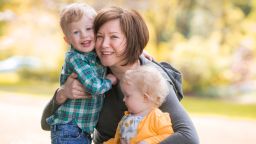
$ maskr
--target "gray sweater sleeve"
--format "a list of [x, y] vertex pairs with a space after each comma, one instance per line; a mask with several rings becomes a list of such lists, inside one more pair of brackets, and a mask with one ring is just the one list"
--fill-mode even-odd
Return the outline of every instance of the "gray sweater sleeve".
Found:
[[56, 99], [56, 94], [58, 90], [56, 90], [54, 95], [53, 97], [48, 103], [44, 109], [43, 112], [41, 119], [41, 128], [44, 130], [48, 130], [49, 132], [50, 128], [50, 125], [46, 122], [46, 118], [47, 118], [53, 114], [54, 114], [54, 113], [58, 108], [60, 105], [57, 104]]
[[161, 144], [199, 144], [199, 139], [195, 128], [189, 116], [177, 98], [177, 97], [173, 89], [172, 89], [167, 97], [165, 102], [164, 102], [160, 108], [162, 111], [167, 112], [170, 114], [171, 122], [172, 120], [172, 125], [174, 132], [174, 134], [168, 137], [168, 138], [161, 142]]

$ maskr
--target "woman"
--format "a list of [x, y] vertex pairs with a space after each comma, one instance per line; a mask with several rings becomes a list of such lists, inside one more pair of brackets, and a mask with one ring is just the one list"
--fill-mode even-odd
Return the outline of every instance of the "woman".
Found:
[[[129, 11], [116, 7], [112, 7], [100, 10], [94, 21], [94, 31], [96, 35], [96, 45], [95, 45], [97, 54], [103, 65], [109, 67], [109, 71], [115, 75], [119, 80], [127, 70], [135, 69], [142, 65], [149, 64], [155, 65], [158, 70], [162, 72], [162, 69], [150, 61], [140, 56], [149, 39], [149, 35], [147, 27], [141, 16], [135, 11]], [[165, 139], [161, 144], [195, 144], [199, 143], [198, 136], [191, 120], [182, 106], [179, 102], [172, 86], [170, 84], [170, 92], [165, 101], [160, 108], [163, 111], [169, 113], [172, 120], [174, 134]], [[123, 101], [123, 95], [118, 84], [109, 91], [106, 94], [103, 106], [96, 129], [94, 133], [94, 143], [97, 144], [107, 140], [113, 137], [118, 123], [127, 109]], [[87, 98], [84, 90], [80, 83], [75, 78], [75, 74], [72, 74], [63, 87], [57, 90], [53, 98], [47, 106], [44, 111], [41, 122], [43, 129], [49, 129], [49, 127], [45, 121], [45, 119], [55, 111], [60, 104], [64, 103], [67, 98], [75, 99], [78, 98]], [[165, 72], [161, 73], [166, 77]]]

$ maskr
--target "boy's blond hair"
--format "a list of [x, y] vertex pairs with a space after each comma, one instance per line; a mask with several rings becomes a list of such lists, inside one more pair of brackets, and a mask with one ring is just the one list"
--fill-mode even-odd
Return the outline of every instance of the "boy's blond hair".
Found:
[[136, 69], [126, 71], [120, 83], [121, 85], [124, 83], [135, 86], [138, 90], [142, 92], [142, 94], [147, 94], [149, 98], [150, 101], [157, 107], [161, 106], [165, 99], [168, 94], [169, 90], [169, 86], [167, 82], [162, 75], [157, 69], [152, 66], [148, 65], [143, 65]]
[[67, 27], [70, 23], [79, 21], [83, 16], [86, 16], [90, 18], [94, 19], [97, 13], [96, 13], [95, 9], [88, 5], [84, 3], [73, 3], [69, 5], [68, 5], [61, 10], [60, 17], [60, 24], [63, 32], [66, 36], [68, 34], [67, 31]]

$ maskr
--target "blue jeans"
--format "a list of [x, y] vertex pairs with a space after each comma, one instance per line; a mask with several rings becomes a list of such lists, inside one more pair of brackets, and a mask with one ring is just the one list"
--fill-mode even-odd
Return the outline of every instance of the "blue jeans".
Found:
[[60, 124], [51, 126], [51, 143], [54, 144], [91, 144], [91, 138], [90, 134], [85, 133], [87, 132], [82, 132], [82, 131], [74, 122], [70, 122], [66, 124]]

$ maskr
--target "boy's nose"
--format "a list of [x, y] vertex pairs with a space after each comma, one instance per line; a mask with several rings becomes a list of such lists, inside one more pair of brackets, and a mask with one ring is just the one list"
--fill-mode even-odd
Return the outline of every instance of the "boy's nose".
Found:
[[82, 32], [81, 35], [82, 39], [83, 38], [87, 36], [86, 32]]

